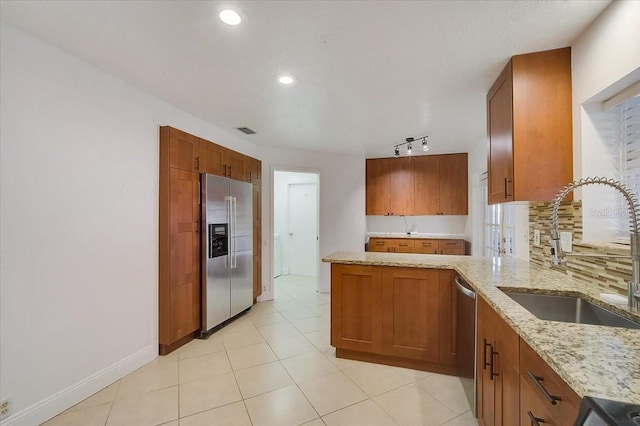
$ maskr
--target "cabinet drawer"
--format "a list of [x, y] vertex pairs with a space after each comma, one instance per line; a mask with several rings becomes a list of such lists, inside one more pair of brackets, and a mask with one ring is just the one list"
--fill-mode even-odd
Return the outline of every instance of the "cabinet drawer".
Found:
[[464, 241], [462, 240], [439, 240], [438, 247], [441, 249], [464, 249]]
[[415, 240], [414, 245], [414, 253], [427, 254], [434, 254], [438, 253], [438, 240], [420, 239], [419, 240]]
[[[527, 389], [529, 399], [533, 400], [532, 407], [540, 407], [539, 410], [545, 409], [548, 414], [535, 415], [541, 418], [546, 415], [551, 417], [547, 423], [561, 425], [572, 424], [577, 415], [581, 400], [578, 396], [551, 368], [542, 358], [521, 339], [520, 352], [520, 369], [521, 381], [526, 383]], [[528, 415], [523, 404], [521, 410], [521, 415]], [[551, 399], [555, 401], [555, 405], [551, 403]]]
[[389, 239], [389, 246], [392, 250], [390, 251], [405, 253], [410, 253], [414, 252], [414, 241], [410, 239]]

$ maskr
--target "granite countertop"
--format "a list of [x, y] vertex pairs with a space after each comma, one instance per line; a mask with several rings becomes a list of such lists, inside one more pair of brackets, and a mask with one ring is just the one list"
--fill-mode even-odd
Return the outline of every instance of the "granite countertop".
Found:
[[499, 314], [571, 387], [580, 396], [591, 396], [636, 403], [640, 403], [640, 330], [540, 320], [502, 292], [498, 287], [522, 291], [529, 290], [551, 294], [566, 293], [579, 294], [599, 305], [606, 306], [622, 315], [640, 322], [640, 315], [630, 312], [625, 305], [612, 305], [603, 301], [598, 288], [576, 280], [556, 271], [515, 259], [502, 260], [480, 257], [364, 252], [335, 252], [323, 258], [323, 262], [388, 266], [453, 269], [477, 291]]
[[410, 234], [404, 233], [394, 233], [374, 232], [370, 232], [366, 234], [368, 238], [405, 238], [428, 239], [465, 239], [465, 234], [440, 233], [414, 233]]

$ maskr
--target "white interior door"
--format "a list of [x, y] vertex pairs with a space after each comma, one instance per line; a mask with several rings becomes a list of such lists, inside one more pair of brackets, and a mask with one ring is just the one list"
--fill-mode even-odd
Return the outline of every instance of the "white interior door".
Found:
[[302, 183], [298, 184], [288, 184], [288, 230], [289, 274], [300, 275], [317, 276], [317, 265], [318, 261], [317, 248], [317, 242], [318, 238], [317, 231], [318, 216], [317, 183]]

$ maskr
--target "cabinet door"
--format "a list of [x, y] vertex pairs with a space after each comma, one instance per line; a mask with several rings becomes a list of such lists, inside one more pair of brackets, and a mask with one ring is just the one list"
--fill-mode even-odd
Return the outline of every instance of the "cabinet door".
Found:
[[199, 171], [202, 173], [212, 174], [220, 176], [224, 176], [224, 165], [226, 152], [226, 148], [204, 140], [200, 140], [200, 158]]
[[438, 347], [439, 342], [438, 337], [439, 314], [438, 307], [439, 275], [437, 270], [410, 268], [384, 268], [382, 292], [382, 326], [383, 354], [392, 356], [437, 362], [439, 354]]
[[342, 349], [373, 353], [382, 353], [382, 308], [381, 304], [382, 294], [382, 267], [355, 265], [331, 264], [331, 345], [337, 348]]
[[170, 232], [169, 242], [170, 250], [170, 317], [171, 341], [163, 344], [169, 344], [197, 330], [200, 324], [200, 266], [199, 201], [199, 174], [175, 169], [170, 169], [170, 222], [169, 226]]
[[261, 185], [261, 161], [251, 157], [245, 156], [245, 170], [248, 175], [248, 182], [249, 182], [255, 185]]
[[414, 215], [414, 176], [411, 156], [410, 157], [396, 158], [386, 159], [390, 164], [390, 213], [393, 215]]
[[247, 174], [245, 171], [245, 164], [244, 155], [231, 150], [227, 150], [226, 153], [225, 170], [228, 177], [235, 180], [243, 181], [247, 181]]
[[477, 311], [478, 322], [477, 359], [477, 380], [478, 418], [481, 425], [491, 426], [512, 425], [519, 425], [519, 338], [515, 332], [482, 298], [478, 298]]
[[488, 154], [488, 200], [489, 204], [513, 201], [513, 117], [512, 100], [513, 96], [511, 66], [508, 65], [490, 90], [487, 100], [487, 125], [489, 149]]
[[389, 244], [389, 248], [392, 249], [391, 251], [399, 253], [414, 253], [414, 241], [410, 239], [404, 238], [399, 238], [397, 239], [391, 239], [387, 240]]
[[431, 155], [429, 156], [418, 156], [413, 159], [413, 166], [415, 182], [414, 183], [414, 196], [415, 200], [414, 211], [414, 215], [436, 215], [440, 213], [440, 187], [439, 183], [440, 177], [440, 165], [439, 156]]
[[366, 215], [389, 215], [391, 211], [390, 206], [390, 164], [389, 159], [366, 159]]
[[200, 139], [197, 137], [170, 127], [165, 126], [161, 128], [161, 143], [166, 143], [163, 141], [168, 141], [169, 145], [169, 167], [190, 172], [199, 172], [199, 147]]
[[439, 156], [439, 213], [443, 215], [468, 215], [468, 168], [467, 153], [461, 154], [452, 154]]

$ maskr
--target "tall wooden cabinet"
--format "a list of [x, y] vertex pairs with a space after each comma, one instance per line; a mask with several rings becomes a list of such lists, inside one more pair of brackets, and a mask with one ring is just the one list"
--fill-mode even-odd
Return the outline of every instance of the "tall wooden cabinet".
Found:
[[571, 80], [571, 48], [553, 50], [513, 56], [487, 94], [488, 184], [488, 200], [490, 204], [513, 201], [550, 201], [561, 188], [573, 180], [572, 159], [572, 103]]
[[468, 176], [467, 153], [455, 154], [393, 158], [366, 159], [366, 215], [468, 215]]
[[206, 173], [229, 177], [254, 183], [254, 204], [253, 221], [254, 243], [254, 300], [261, 292], [261, 238], [260, 161], [173, 128], [166, 126], [160, 128], [159, 174], [159, 350], [161, 355], [169, 353], [194, 338], [194, 332], [200, 328], [201, 291], [200, 174]]

